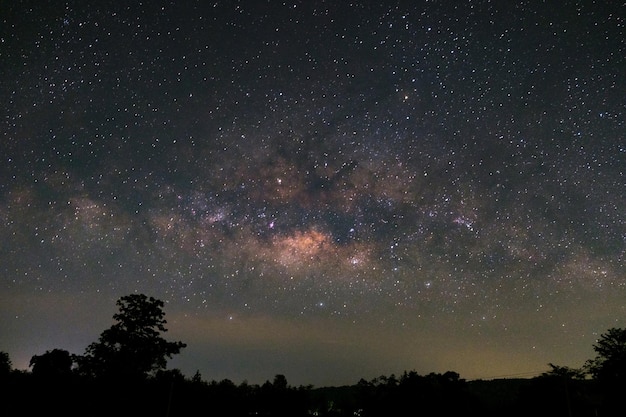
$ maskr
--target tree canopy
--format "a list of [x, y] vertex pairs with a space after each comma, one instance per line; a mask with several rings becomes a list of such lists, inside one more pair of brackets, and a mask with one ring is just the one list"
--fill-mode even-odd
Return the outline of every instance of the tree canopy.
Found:
[[33, 375], [52, 378], [57, 377], [61, 377], [70, 375], [72, 370], [73, 360], [71, 355], [68, 351], [60, 349], [54, 349], [51, 351], [47, 351], [41, 355], [34, 355], [31, 359], [29, 364], [32, 368]]
[[601, 336], [593, 346], [597, 356], [593, 359], [587, 362], [587, 366], [591, 374], [601, 383], [613, 386], [626, 386], [626, 329], [612, 328], [601, 335]]
[[0, 376], [7, 375], [9, 374], [12, 368], [12, 363], [11, 361], [8, 353], [4, 351], [0, 351]]
[[169, 342], [160, 335], [168, 330], [165, 327], [166, 321], [163, 309], [164, 303], [157, 299], [141, 294], [131, 294], [120, 298], [116, 304], [120, 310], [112, 317], [116, 322], [112, 327], [102, 332], [98, 341], [90, 344], [87, 348], [84, 356], [78, 358], [80, 372], [93, 376], [104, 377], [108, 376], [117, 377], [144, 378], [150, 374], [166, 368], [167, 359], [180, 352], [187, 345], [181, 341]]

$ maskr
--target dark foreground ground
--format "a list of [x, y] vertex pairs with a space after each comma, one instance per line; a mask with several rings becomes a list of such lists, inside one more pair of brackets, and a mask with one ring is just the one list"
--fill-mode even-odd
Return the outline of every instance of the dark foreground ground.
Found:
[[552, 376], [543, 376], [531, 379], [512, 379], [465, 381], [455, 373], [421, 375], [411, 372], [399, 376], [380, 377], [370, 381], [361, 380], [356, 385], [337, 387], [288, 386], [285, 376], [280, 375], [262, 385], [236, 384], [228, 380], [207, 382], [198, 376], [189, 379], [174, 371], [164, 372], [149, 380], [135, 381], [110, 380], [106, 381], [87, 380], [74, 375], [59, 376], [52, 378], [39, 378], [27, 372], [14, 371], [2, 381], [2, 415], [8, 416], [19, 415], [24, 416], [49, 414], [67, 416], [266, 416], [317, 416], [350, 417], [405, 416], [547, 416], [553, 417], [626, 416], [623, 406], [601, 391], [594, 381], [566, 379]]

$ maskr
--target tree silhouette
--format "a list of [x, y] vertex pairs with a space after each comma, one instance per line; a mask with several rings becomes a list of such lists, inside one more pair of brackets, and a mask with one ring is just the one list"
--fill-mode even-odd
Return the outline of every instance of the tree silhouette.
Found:
[[98, 341], [89, 345], [84, 356], [78, 358], [79, 368], [81, 373], [97, 377], [111, 377], [131, 379], [145, 379], [148, 375], [166, 367], [167, 359], [178, 353], [187, 345], [179, 341], [170, 343], [160, 336], [162, 332], [166, 332], [163, 308], [164, 302], [142, 294], [131, 294], [120, 298], [116, 304], [119, 308], [119, 312], [112, 316], [116, 323], [101, 334]]
[[32, 368], [33, 375], [46, 378], [53, 378], [66, 377], [70, 375], [72, 371], [73, 360], [71, 355], [68, 351], [60, 349], [54, 349], [51, 351], [47, 351], [41, 355], [34, 355], [31, 359], [29, 364]]
[[604, 407], [603, 414], [609, 416], [622, 416], [626, 407], [624, 403], [624, 393], [626, 393], [626, 329], [610, 328], [606, 333], [602, 334], [593, 347], [597, 355], [594, 359], [587, 361], [586, 366], [590, 373], [598, 382], [604, 396]]
[[0, 376], [4, 376], [9, 374], [11, 371], [12, 367], [12, 363], [11, 361], [8, 353], [3, 351], [0, 351]]
[[594, 377], [601, 383], [613, 385], [622, 385], [626, 384], [626, 329], [611, 328], [601, 336], [593, 347], [597, 355], [594, 359], [588, 361], [586, 365]]
[[582, 370], [548, 363], [550, 370], [530, 380], [521, 387], [519, 403], [523, 415], [544, 416], [556, 416], [571, 417], [593, 415], [592, 406], [586, 394], [589, 381], [585, 380], [586, 373]]
[[570, 380], [581, 380], [585, 378], [585, 373], [582, 369], [573, 368], [565, 366], [561, 366], [550, 363], [547, 365], [551, 368], [549, 371], [542, 374], [543, 377], [556, 377], [565, 379]]

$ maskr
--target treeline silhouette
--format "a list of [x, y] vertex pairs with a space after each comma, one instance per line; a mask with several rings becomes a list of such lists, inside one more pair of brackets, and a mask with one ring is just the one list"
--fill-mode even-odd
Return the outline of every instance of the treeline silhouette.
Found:
[[312, 416], [327, 417], [450, 416], [554, 416], [573, 417], [626, 415], [626, 330], [613, 328], [603, 334], [593, 347], [597, 356], [578, 369], [549, 364], [551, 370], [531, 379], [464, 380], [457, 372], [433, 373], [421, 375], [414, 371], [407, 371], [400, 375], [381, 376], [368, 381], [363, 379], [352, 385], [336, 387], [290, 386], [285, 375], [278, 375], [262, 384], [242, 383], [238, 385], [227, 379], [220, 381], [206, 381], [198, 372], [190, 378], [177, 369], [166, 370], [166, 360], [186, 346], [181, 342], [168, 342], [160, 335], [166, 331], [162, 301], [135, 294], [119, 299], [115, 325], [103, 332], [98, 340], [87, 347], [84, 355], [74, 355], [62, 349], [55, 349], [32, 357], [30, 371], [13, 369], [9, 354], [0, 351], [0, 392], [3, 398], [0, 415], [129, 416], [188, 416], [195, 415], [241, 417], [287, 417]]

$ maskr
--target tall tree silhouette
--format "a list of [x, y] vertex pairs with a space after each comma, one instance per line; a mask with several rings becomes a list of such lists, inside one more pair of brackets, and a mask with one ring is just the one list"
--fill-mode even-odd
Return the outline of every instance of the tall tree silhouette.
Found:
[[586, 366], [589, 370], [591, 374], [597, 381], [604, 395], [603, 414], [609, 416], [623, 416], [626, 409], [626, 403], [624, 400], [624, 393], [626, 393], [626, 329], [614, 328], [609, 328], [606, 333], [602, 334], [593, 347], [597, 357], [586, 362]]
[[598, 381], [612, 385], [618, 384], [623, 386], [626, 382], [626, 329], [610, 328], [606, 333], [602, 334], [593, 347], [597, 357], [587, 362], [587, 366], [592, 374]]
[[120, 310], [112, 318], [117, 321], [112, 327], [102, 332], [98, 341], [89, 345], [84, 356], [78, 358], [79, 369], [82, 373], [97, 377], [110, 377], [134, 379], [142, 379], [153, 373], [166, 367], [167, 359], [178, 353], [187, 345], [179, 341], [175, 342], [166, 341], [160, 334], [166, 331], [163, 307], [164, 303], [157, 299], [141, 294], [131, 294], [120, 298], [116, 303]]

